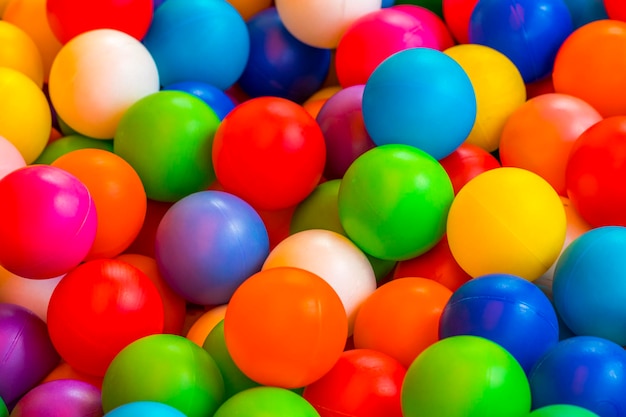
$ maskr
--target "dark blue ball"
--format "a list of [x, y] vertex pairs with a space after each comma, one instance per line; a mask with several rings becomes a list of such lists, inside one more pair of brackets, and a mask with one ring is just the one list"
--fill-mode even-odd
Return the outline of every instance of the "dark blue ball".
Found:
[[221, 121], [235, 106], [235, 104], [231, 98], [222, 90], [212, 85], [203, 82], [195, 81], [187, 81], [170, 84], [164, 87], [163, 90], [173, 90], [187, 92], [203, 100], [216, 114]]

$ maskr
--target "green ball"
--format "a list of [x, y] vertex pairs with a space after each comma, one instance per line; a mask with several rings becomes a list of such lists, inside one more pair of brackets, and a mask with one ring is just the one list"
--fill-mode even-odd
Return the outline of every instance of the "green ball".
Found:
[[0, 399], [0, 417], [8, 417], [9, 415], [9, 413], [6, 405], [3, 399], [1, 397]]
[[62, 137], [48, 144], [34, 163], [35, 164], [43, 164], [50, 165], [58, 158], [72, 151], [82, 149], [99, 149], [113, 152], [113, 141], [96, 139], [78, 134], [73, 134], [71, 135]]
[[587, 409], [578, 406], [565, 404], [557, 404], [542, 407], [535, 410], [528, 415], [528, 417], [599, 417], [597, 414]]
[[444, 18], [443, 9], [443, 0], [396, 0], [394, 4], [399, 5], [406, 4], [418, 6], [425, 8], [433, 12], [443, 19]]
[[114, 152], [125, 160], [136, 170], [144, 185], [148, 198], [158, 201], [175, 202], [190, 194], [207, 189], [216, 179], [212, 161], [212, 147], [214, 135], [220, 123], [218, 116], [203, 100], [183, 91], [168, 90], [151, 94], [137, 101], [125, 112], [120, 121], [114, 137]]
[[450, 417], [527, 417], [531, 406], [531, 399], [529, 383], [522, 367], [509, 352], [494, 342], [477, 336], [461, 335], [443, 339], [426, 348], [413, 362], [408, 368], [402, 388], [401, 397], [403, 417], [445, 416]]
[[224, 402], [214, 415], [213, 417], [259, 417], [278, 416], [301, 417], [321, 417], [311, 404], [298, 394], [286, 389], [266, 386], [262, 386], [239, 392]]
[[[340, 221], [338, 207], [338, 196], [341, 183], [341, 179], [333, 179], [325, 182], [317, 186], [309, 196], [297, 206], [293, 213], [290, 225], [290, 234], [294, 234], [302, 231], [314, 229], [320, 229], [332, 231], [348, 237]], [[385, 260], [377, 258], [369, 254], [365, 253], [374, 271], [378, 283], [391, 272], [396, 264], [394, 260]]]
[[166, 334], [158, 334], [142, 338], [128, 345], [113, 359], [104, 376], [102, 387], [102, 403], [105, 413], [124, 404], [140, 401], [152, 401], [164, 403], [181, 411], [188, 417], [204, 417], [213, 415], [225, 399], [224, 382], [217, 364], [208, 352], [182, 336]]
[[398, 261], [414, 258], [428, 251], [442, 238], [445, 232], [448, 212], [454, 197], [454, 191], [448, 174], [438, 161], [424, 151], [409, 145], [391, 144], [376, 147], [362, 154], [350, 165], [343, 178], [339, 191], [338, 199], [339, 219], [349, 238], [365, 252], [377, 258]]
[[215, 361], [224, 379], [225, 393], [225, 398], [229, 398], [241, 391], [261, 385], [246, 376], [236, 365], [227, 349], [224, 337], [224, 321], [222, 320], [210, 331], [204, 342], [203, 347], [211, 356]]

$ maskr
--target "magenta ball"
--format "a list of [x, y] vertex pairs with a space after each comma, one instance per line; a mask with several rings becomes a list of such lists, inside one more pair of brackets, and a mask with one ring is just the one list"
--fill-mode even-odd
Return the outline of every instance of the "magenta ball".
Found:
[[53, 346], [49, 337], [46, 325], [40, 318], [30, 311], [20, 306], [6, 303], [0, 303], [0, 396], [10, 409], [26, 393], [35, 386], [58, 365], [60, 358]]
[[347, 169], [357, 157], [375, 146], [365, 127], [362, 111], [362, 99], [365, 86], [361, 84], [348, 87], [337, 92], [326, 101], [320, 110], [316, 119], [323, 133], [326, 144], [326, 163], [324, 173], [325, 178], [330, 179], [342, 178]]
[[31, 165], [12, 172], [0, 180], [0, 260], [0, 265], [9, 271], [21, 277], [39, 279], [56, 277], [66, 273], [84, 260], [92, 245], [96, 234], [97, 216], [94, 202], [86, 186], [73, 175], [62, 169], [46, 165]]
[[19, 400], [12, 412], [10, 417], [99, 417], [104, 415], [101, 403], [101, 390], [90, 383], [71, 379], [59, 379], [41, 384], [31, 390]]

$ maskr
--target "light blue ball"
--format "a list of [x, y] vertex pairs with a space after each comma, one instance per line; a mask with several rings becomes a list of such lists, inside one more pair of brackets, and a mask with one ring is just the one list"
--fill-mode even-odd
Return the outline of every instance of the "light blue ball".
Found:
[[626, 346], [626, 333], [623, 328], [626, 321], [626, 311], [624, 307], [626, 298], [626, 235], [626, 228], [619, 226], [607, 226], [590, 230], [571, 242], [559, 258], [555, 269], [553, 285], [553, 294], [554, 304], [565, 325], [576, 335], [601, 337], [612, 341], [622, 346]]
[[440, 51], [428, 48], [412, 48], [395, 53], [382, 62], [373, 72], [365, 85], [362, 109], [365, 126], [375, 145], [402, 144], [413, 146], [422, 150], [439, 160], [449, 155], [463, 143], [472, 129], [476, 118], [476, 96], [471, 82], [465, 70], [453, 59]]
[[182, 412], [175, 408], [165, 404], [151, 401], [138, 401], [125, 404], [116, 408], [105, 414], [105, 417], [136, 417], [140, 416], [161, 417], [187, 417]]
[[161, 85], [166, 85], [186, 81], [201, 81], [225, 90], [232, 86], [238, 79], [244, 70], [249, 56], [250, 42], [246, 23], [237, 10], [225, 0], [166, 0], [154, 13], [152, 22], [143, 42], [155, 61], [158, 69]]

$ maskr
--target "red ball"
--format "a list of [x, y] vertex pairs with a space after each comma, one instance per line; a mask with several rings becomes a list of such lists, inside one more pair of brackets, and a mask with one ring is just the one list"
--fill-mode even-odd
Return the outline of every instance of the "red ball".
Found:
[[223, 119], [215, 134], [213, 145], [213, 163], [217, 179], [225, 191], [240, 197], [257, 209], [266, 210], [279, 210], [294, 206], [306, 198], [319, 183], [324, 169], [326, 154], [325, 140], [321, 129], [313, 117], [300, 105], [287, 99], [267, 96], [252, 99], [238, 105]]
[[162, 300], [158, 290], [147, 275], [132, 265], [124, 261], [109, 259], [100, 259], [87, 262], [79, 266], [63, 277], [53, 292], [49, 304], [47, 320], [51, 340], [63, 360], [78, 371], [97, 376], [104, 376], [106, 369], [117, 353], [130, 343], [142, 337], [163, 332], [164, 325], [164, 309]]
[[456, 39], [458, 43], [465, 44], [469, 43], [469, 24], [471, 16], [478, 0], [443, 0], [443, 11], [444, 19], [454, 38]]
[[501, 166], [498, 160], [491, 154], [479, 146], [468, 143], [464, 143], [449, 155], [439, 161], [448, 174], [452, 183], [455, 195], [470, 180], [479, 174], [491, 169], [497, 168]]
[[128, 34], [141, 41], [149, 29], [153, 15], [153, 0], [92, 0], [88, 1], [78, 0], [47, 0], [46, 5], [47, 16], [50, 28], [57, 39], [64, 44], [77, 35], [94, 29], [114, 29]]
[[608, 15], [610, 19], [617, 20], [626, 21], [626, 3], [622, 0], [604, 0], [604, 5]]
[[313, 405], [321, 417], [338, 417], [342, 416], [361, 417], [402, 417], [400, 394], [406, 370], [400, 362], [390, 356], [375, 350], [365, 349], [356, 349], [343, 352], [333, 368], [321, 378], [304, 388], [303, 397]]
[[626, 163], [626, 116], [614, 116], [602, 120], [592, 126], [582, 133], [574, 143], [571, 149], [566, 169], [566, 185], [568, 197], [576, 210], [584, 220], [594, 227], [614, 225], [619, 226], [626, 226]]

